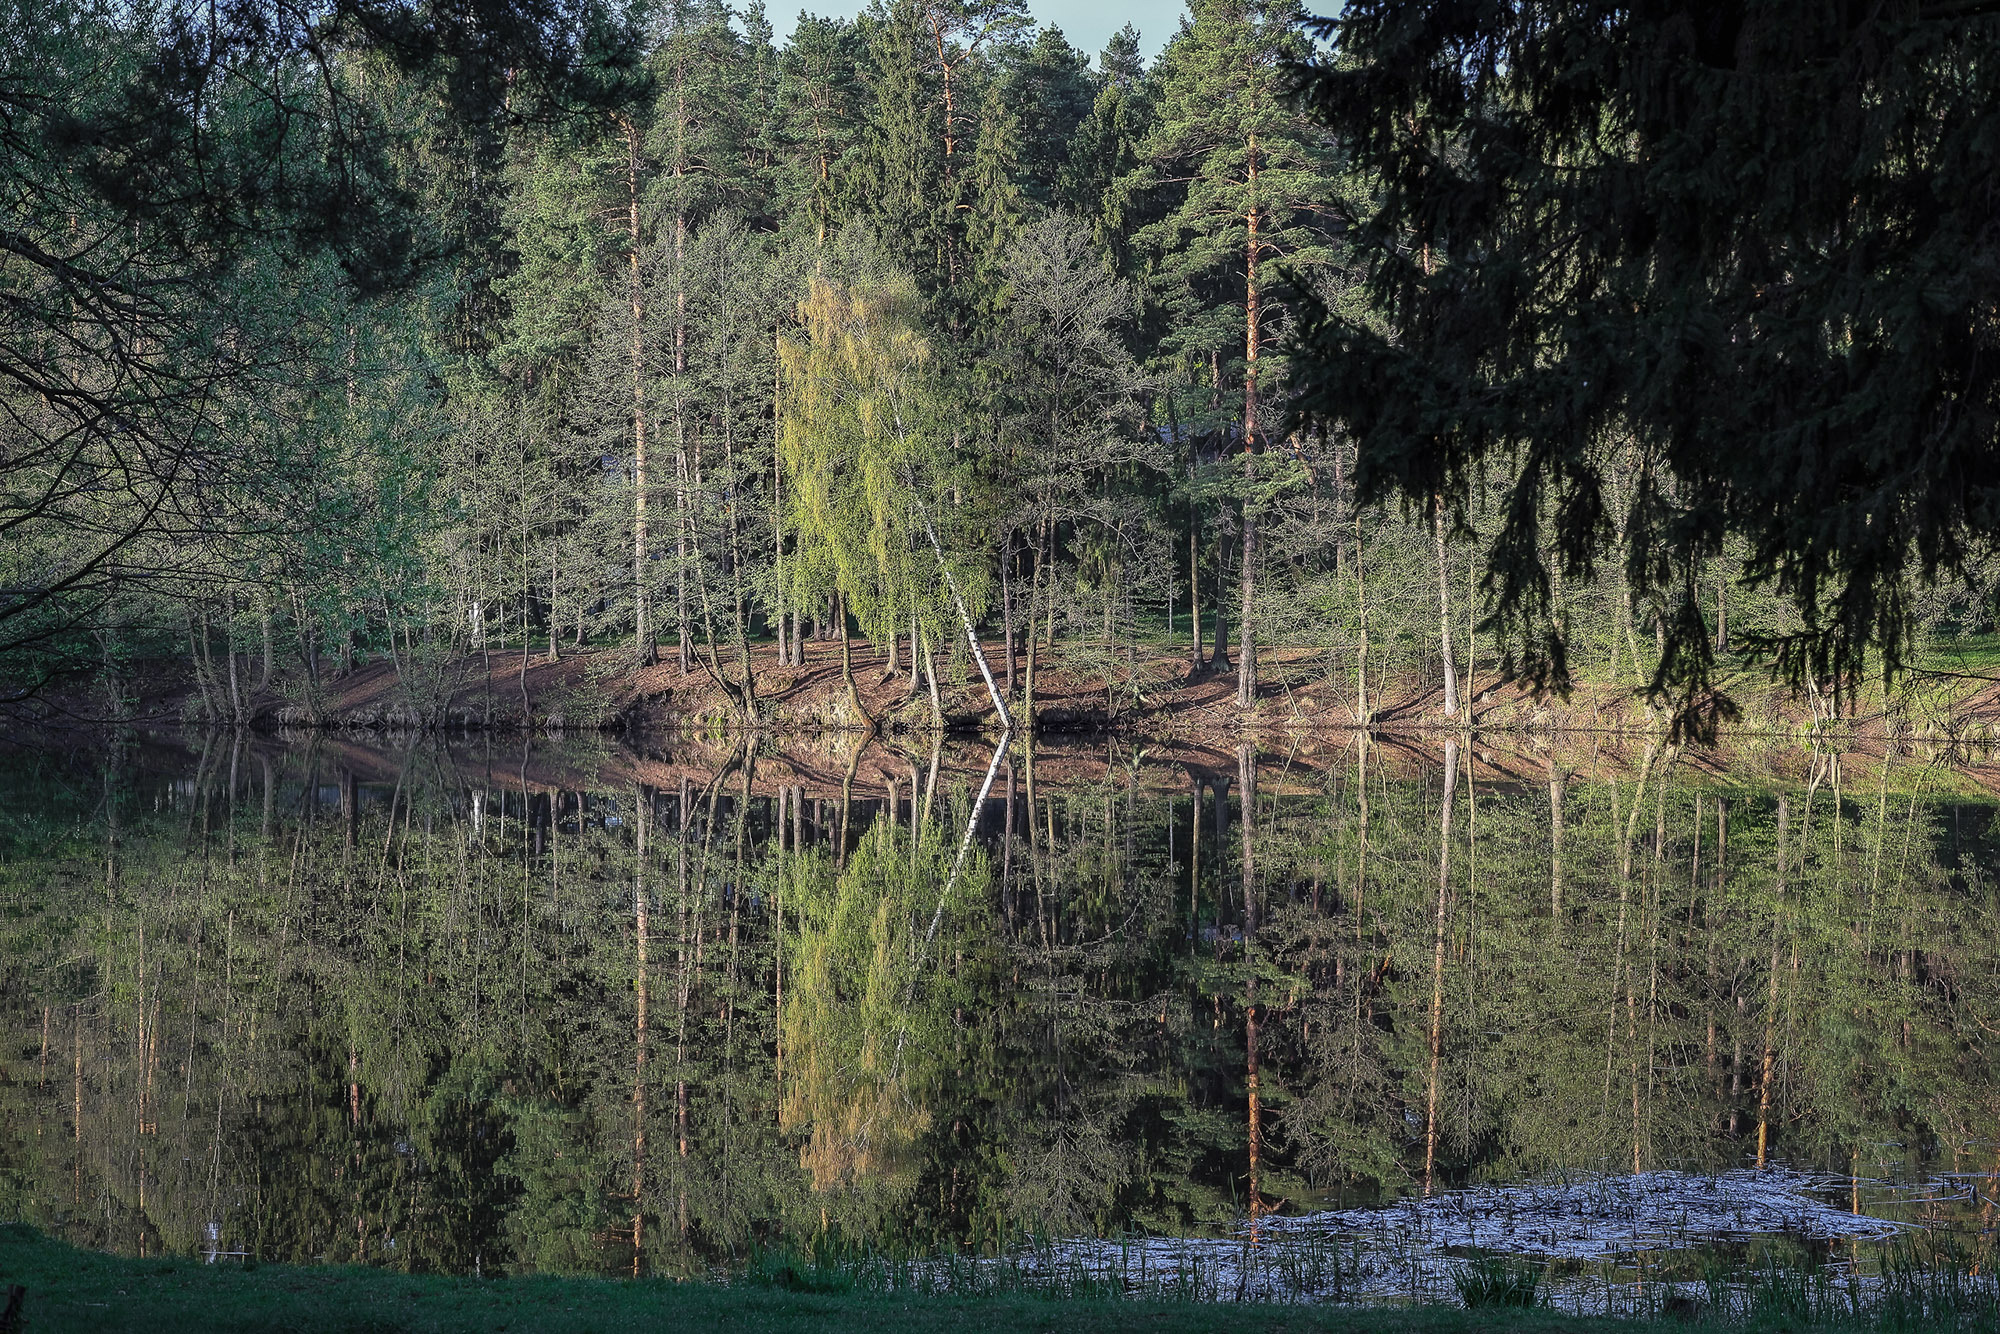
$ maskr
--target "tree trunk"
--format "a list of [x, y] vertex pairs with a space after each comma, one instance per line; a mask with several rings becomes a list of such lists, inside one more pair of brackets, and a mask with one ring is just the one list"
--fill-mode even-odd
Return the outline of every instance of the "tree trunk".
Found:
[[1016, 690], [1016, 646], [1014, 626], [1011, 569], [1015, 551], [1015, 533], [1011, 528], [1008, 533], [1000, 564], [1001, 578], [1003, 635], [1005, 644], [1005, 689], [1009, 698], [1013, 698]]
[[[1190, 493], [1188, 541], [1189, 567], [1189, 596], [1191, 631], [1191, 675], [1200, 675], [1206, 667], [1203, 645], [1203, 633], [1198, 574], [1199, 526], [1199, 510]], [[1193, 477], [1192, 448], [1190, 454], [1190, 483]]]
[[1261, 916], [1255, 864], [1256, 810], [1255, 747], [1245, 742], [1238, 746], [1241, 816], [1239, 827], [1246, 972], [1245, 999], [1247, 1160], [1248, 1174], [1248, 1215], [1255, 1221], [1266, 1209], [1261, 1193], [1261, 1154], [1260, 1015], [1257, 972]]
[[1024, 640], [1026, 659], [1024, 676], [1023, 715], [1027, 729], [1032, 732], [1035, 726], [1037, 673], [1039, 646], [1038, 628], [1040, 600], [1049, 543], [1049, 523], [1044, 517], [1034, 552], [1034, 562], [1030, 572], [1030, 584]]
[[868, 732], [873, 733], [878, 729], [878, 724], [862, 702], [853, 672], [850, 640], [847, 627], [847, 615], [844, 595], [837, 595], [836, 604], [837, 626], [841, 649], [842, 678], [850, 704]]
[[632, 320], [631, 348], [632, 424], [634, 445], [632, 534], [633, 550], [635, 655], [642, 666], [654, 661], [654, 637], [647, 583], [648, 564], [647, 467], [647, 420], [644, 377], [643, 296], [640, 275], [640, 221], [638, 188], [639, 144], [637, 126], [630, 118], [619, 118], [628, 145], [627, 184], [628, 295]]
[[[754, 726], [756, 717], [754, 675], [748, 638], [750, 609], [743, 576], [746, 554], [741, 536], [740, 509], [736, 504], [727, 507], [733, 608], [733, 627], [738, 666], [742, 679], [742, 702], [746, 726]], [[725, 464], [729, 477], [735, 477], [733, 439], [733, 404], [731, 396], [725, 388], [722, 414]]]
[[1253, 201], [1246, 215], [1246, 348], [1243, 451], [1246, 492], [1242, 501], [1242, 543], [1239, 574], [1239, 650], [1237, 704], [1246, 708], [1256, 704], [1258, 683], [1254, 607], [1254, 597], [1259, 545], [1255, 496], [1256, 462], [1260, 448], [1258, 410], [1261, 298], [1258, 273], [1260, 208], [1255, 204], [1258, 172], [1258, 150], [1254, 134], [1249, 140], [1248, 183]]
[[275, 656], [272, 613], [267, 597], [260, 596], [260, 625], [262, 640], [262, 657], [260, 675], [254, 690], [260, 693], [268, 689], [275, 671]]
[[1457, 716], [1459, 703], [1457, 675], [1452, 642], [1448, 574], [1443, 517], [1443, 504], [1441, 496], [1433, 495], [1431, 504], [1433, 532], [1439, 595], [1439, 631], [1443, 671], [1443, 694], [1442, 713], [1448, 718]]
[[1221, 590], [1226, 587], [1228, 534], [1219, 530], [1217, 537], [1217, 604], [1214, 615], [1214, 646], [1209, 666], [1217, 671], [1227, 671], [1231, 665], [1227, 650], [1228, 638], [1228, 620]]
[[913, 640], [913, 652], [919, 653], [916, 665], [920, 665], [928, 688], [932, 718], [932, 728], [935, 733], [942, 733], [945, 726], [939, 687], [935, 675], [935, 668], [931, 648], [926, 639], [922, 641], [919, 652], [919, 641]]
[[1718, 569], [1716, 580], [1717, 607], [1714, 645], [1716, 653], [1726, 653], [1730, 648], [1727, 624], [1726, 591], [1726, 581], [1720, 569]]
[[1369, 643], [1368, 605], [1360, 519], [1358, 512], [1354, 523], [1356, 534], [1356, 554], [1354, 569], [1357, 593], [1358, 623], [1358, 640], [1356, 662], [1356, 725], [1366, 728], [1371, 720], [1367, 682]]

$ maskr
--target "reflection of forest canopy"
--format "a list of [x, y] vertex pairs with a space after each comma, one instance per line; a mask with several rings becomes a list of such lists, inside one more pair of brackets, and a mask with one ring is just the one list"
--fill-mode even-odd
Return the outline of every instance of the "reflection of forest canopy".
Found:
[[217, 744], [169, 782], [132, 772], [115, 746], [100, 771], [15, 764], [5, 791], [6, 1207], [86, 1243], [133, 1251], [228, 1249], [446, 1270], [604, 1270], [643, 1267], [695, 1266], [775, 1235], [992, 1243], [1028, 1227], [1064, 1233], [1214, 1228], [1248, 1206], [1246, 1008], [1257, 1006], [1262, 1201], [1278, 1208], [1458, 1182], [1588, 1164], [1726, 1164], [1767, 1154], [1843, 1164], [1858, 1146], [1991, 1135], [2000, 1087], [1979, 1037], [1998, 1026], [1991, 810], [1928, 800], [1920, 770], [1817, 763], [1807, 784], [1768, 792], [1698, 783], [1663, 752], [1609, 782], [1550, 766], [1545, 783], [1499, 787], [1386, 776], [1377, 757], [1355, 753], [1315, 797], [1242, 795], [1242, 775], [1205, 775], [1202, 804], [1119, 782], [1052, 790], [1016, 755], [987, 810], [984, 844], [939, 912], [967, 793], [903, 787], [898, 805], [755, 794], [741, 765], [678, 791], [502, 792], [409, 762], [401, 783], [360, 788], [331, 764]]

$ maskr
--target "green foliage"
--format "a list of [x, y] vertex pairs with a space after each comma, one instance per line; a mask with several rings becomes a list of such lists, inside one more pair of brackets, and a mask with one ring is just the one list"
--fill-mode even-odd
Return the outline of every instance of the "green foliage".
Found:
[[1997, 468], [1991, 361], [1992, 239], [1980, 186], [1994, 168], [1993, 16], [1942, 9], [1860, 13], [1786, 4], [1711, 16], [1682, 8], [1443, 3], [1350, 5], [1321, 29], [1334, 50], [1303, 69], [1305, 101], [1348, 149], [1368, 199], [1352, 236], [1366, 310], [1323, 309], [1300, 339], [1300, 410], [1339, 424], [1359, 442], [1358, 483], [1363, 501], [1447, 499], [1458, 517], [1492, 484], [1504, 517], [1485, 554], [1485, 581], [1510, 668], [1558, 690], [1569, 682], [1566, 639], [1552, 612], [1551, 568], [1573, 582], [1612, 564], [1639, 599], [1657, 599], [1661, 642], [1646, 688], [1699, 733], [1728, 716], [1703, 588], [1709, 564], [1740, 541], [1743, 579], [1788, 601], [1797, 620], [1743, 638], [1796, 686], [1845, 693], [1868, 665], [1893, 673], [1909, 656], [1915, 588], [1962, 579], [1990, 554]]
[[1538, 1304], [1538, 1294], [1543, 1275], [1542, 1267], [1509, 1257], [1497, 1256], [1480, 1256], [1455, 1269], [1452, 1275], [1452, 1284], [1466, 1308], [1506, 1307], [1532, 1307]]
[[[1985, 69], [1942, 17], [1829, 48], [1841, 19], [1750, 27], [1746, 50], [1811, 66], [1808, 91], [1761, 75], [1721, 98], [1649, 17], [1607, 17], [1621, 64], [1599, 70], [1587, 15], [1494, 10], [1508, 58], [1460, 61], [1449, 4], [1402, 36], [1382, 9], [1353, 9], [1326, 53], [1296, 0], [1194, 0], [1150, 66], [1129, 26], [1092, 62], [1016, 0], [883, 0], [852, 20], [800, 16], [786, 40], [758, 2], [680, 0], [640, 10], [583, 0], [480, 0], [449, 14], [353, 0], [314, 38], [265, 9], [0, 11], [23, 39], [0, 55], [9, 262], [0, 279], [0, 705], [120, 716], [165, 694], [190, 719], [434, 728], [583, 720], [534, 661], [623, 641], [635, 651], [587, 668], [608, 698], [662, 646], [752, 722], [800, 684], [809, 641], [857, 628], [902, 669], [936, 659], [949, 686], [977, 656], [1020, 698], [1058, 669], [1109, 719], [1155, 702], [1192, 627], [1191, 669], [1228, 661], [1227, 637], [1313, 653], [1237, 664], [1243, 710], [1283, 716], [1308, 685], [1379, 717], [1383, 691], [1417, 702], [1453, 671], [1699, 693], [1768, 653], [1808, 686], [1816, 718], [1852, 701], [1851, 645], [1917, 630], [1937, 672], [1992, 673], [1951, 646], [1992, 630], [2000, 557], [1983, 538], [1980, 443], [1978, 402], [1979, 172]], [[802, 379], [785, 360], [827, 343], [826, 292], [869, 314], [867, 335]], [[380, 664], [396, 684], [355, 716], [351, 678]], [[1572, 229], [1582, 258], [1542, 264], [1541, 228]], [[1818, 96], [1847, 110], [1800, 136], [1784, 130]], [[1923, 488], [1884, 441], [1921, 440]], [[1766, 189], [1761, 143], [1790, 171], [1797, 190]], [[1426, 529], [1433, 493], [1451, 519], [1442, 558]], [[1722, 183], [1687, 164], [1737, 161]]]

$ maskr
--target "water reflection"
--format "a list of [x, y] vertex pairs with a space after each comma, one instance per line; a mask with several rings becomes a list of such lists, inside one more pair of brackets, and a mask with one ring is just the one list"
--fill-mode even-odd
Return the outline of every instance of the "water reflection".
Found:
[[[6, 1208], [83, 1245], [474, 1272], [698, 1272], [770, 1242], [835, 1236], [885, 1247], [1005, 1249], [1023, 1235], [1241, 1238], [1336, 1227], [1346, 1234], [1527, 1210], [1572, 1188], [1646, 1195], [1666, 1180], [1795, 1193], [1822, 1210], [1992, 1230], [2000, 995], [1994, 811], [1976, 773], [1893, 756], [1760, 752], [1730, 761], [1590, 743], [1393, 745], [1336, 739], [1280, 753], [1167, 746], [853, 751], [842, 738], [779, 753], [688, 742], [648, 756], [191, 738], [175, 743], [125, 738], [9, 758], [4, 769]], [[1646, 1230], [1570, 1220], [1552, 1229], [1618, 1252], [1670, 1244]], [[1889, 1185], [1966, 1182], [1915, 1195]]]

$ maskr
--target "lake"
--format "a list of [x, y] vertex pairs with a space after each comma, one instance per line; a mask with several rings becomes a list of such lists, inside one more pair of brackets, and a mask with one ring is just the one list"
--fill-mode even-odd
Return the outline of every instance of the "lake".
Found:
[[1128, 740], [853, 748], [852, 738], [663, 740], [644, 753], [601, 742], [283, 740], [200, 733], [98, 736], [0, 755], [4, 986], [0, 1210], [77, 1244], [129, 1254], [367, 1264], [436, 1272], [718, 1275], [780, 1250], [932, 1266], [991, 1262], [1227, 1296], [1392, 1297], [1443, 1291], [1466, 1256], [1516, 1256], [1581, 1305], [1728, 1258], [1850, 1268], [1917, 1235], [1990, 1249], [2000, 1193], [2000, 838], [1992, 767], [1883, 749], [1814, 750], [1766, 740], [1695, 753], [1604, 737], [1322, 738], [1234, 751]]

